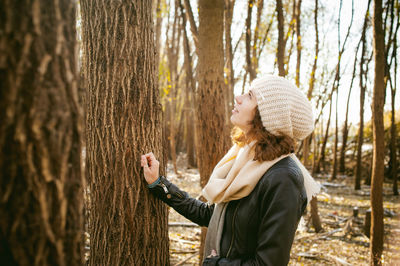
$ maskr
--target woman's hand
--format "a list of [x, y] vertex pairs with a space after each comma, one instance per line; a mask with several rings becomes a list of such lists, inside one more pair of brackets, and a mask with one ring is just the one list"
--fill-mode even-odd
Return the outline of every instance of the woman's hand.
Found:
[[141, 166], [143, 167], [144, 173], [145, 178], [147, 183], [150, 184], [154, 183], [158, 178], [159, 176], [159, 161], [157, 160], [152, 152], [149, 153], [141, 156]]

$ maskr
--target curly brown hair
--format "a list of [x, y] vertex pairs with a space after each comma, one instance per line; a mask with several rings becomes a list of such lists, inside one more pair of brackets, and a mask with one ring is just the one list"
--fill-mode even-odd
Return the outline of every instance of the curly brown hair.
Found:
[[240, 128], [235, 126], [232, 130], [231, 136], [233, 142], [241, 147], [248, 144], [254, 140], [256, 140], [255, 147], [255, 155], [254, 160], [261, 161], [259, 162], [273, 160], [283, 155], [288, 154], [294, 152], [296, 143], [294, 139], [286, 135], [277, 136], [272, 134], [266, 130], [262, 124], [261, 117], [257, 107], [256, 109], [255, 116], [251, 124], [251, 128], [246, 135]]

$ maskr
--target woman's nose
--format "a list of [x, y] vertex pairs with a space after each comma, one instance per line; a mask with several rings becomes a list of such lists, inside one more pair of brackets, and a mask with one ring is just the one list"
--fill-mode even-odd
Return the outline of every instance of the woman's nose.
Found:
[[239, 103], [241, 102], [241, 95], [239, 95], [235, 97], [236, 102]]

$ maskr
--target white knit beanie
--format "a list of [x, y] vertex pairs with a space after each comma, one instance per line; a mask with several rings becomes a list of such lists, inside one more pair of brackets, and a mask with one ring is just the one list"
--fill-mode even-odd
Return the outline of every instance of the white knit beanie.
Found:
[[314, 124], [313, 113], [311, 104], [300, 89], [283, 77], [272, 75], [267, 75], [253, 81], [250, 88], [256, 96], [259, 111], [263, 125], [267, 131], [274, 135], [278, 136], [284, 134], [298, 140], [301, 140], [307, 137], [314, 130]]

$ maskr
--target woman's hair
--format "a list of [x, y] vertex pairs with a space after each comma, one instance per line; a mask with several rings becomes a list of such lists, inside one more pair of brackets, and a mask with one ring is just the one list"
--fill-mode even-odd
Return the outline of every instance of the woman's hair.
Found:
[[235, 126], [232, 130], [231, 136], [233, 142], [241, 147], [248, 144], [254, 140], [256, 140], [255, 147], [255, 153], [254, 160], [261, 161], [269, 161], [279, 157], [283, 155], [288, 154], [294, 152], [295, 147], [295, 143], [294, 139], [286, 135], [278, 136], [273, 135], [267, 131], [264, 127], [262, 123], [260, 114], [257, 107], [256, 109], [255, 116], [251, 124], [251, 128], [246, 135], [240, 128]]

